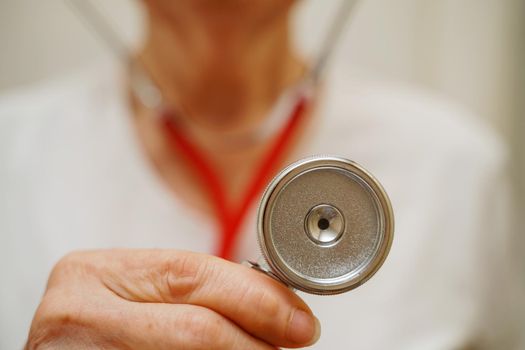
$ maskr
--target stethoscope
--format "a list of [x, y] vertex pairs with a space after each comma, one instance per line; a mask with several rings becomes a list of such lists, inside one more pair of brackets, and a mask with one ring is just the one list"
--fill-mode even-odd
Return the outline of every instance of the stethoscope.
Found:
[[[233, 139], [232, 147], [240, 147], [242, 143], [269, 137], [273, 138], [270, 146], [260, 163], [240, 202], [234, 206], [227, 202], [227, 195], [221, 180], [205, 153], [192, 142], [191, 131], [183, 123], [183, 118], [179, 118], [179, 112], [167, 106], [160, 90], [142, 66], [135, 64], [131, 64], [131, 87], [133, 95], [145, 107], [156, 112], [166, 136], [167, 143], [190, 164], [206, 189], [213, 204], [221, 233], [220, 243], [216, 251], [218, 256], [229, 259], [234, 256], [235, 244], [244, 220], [248, 211], [264, 189], [279, 165], [293, 135], [304, 116], [315, 92], [325, 73], [327, 65], [349, 17], [358, 0], [343, 0], [334, 20], [328, 30], [318, 55], [311, 68], [296, 85], [284, 92], [274, 111], [254, 133]], [[128, 65], [132, 50], [126, 45], [93, 2], [86, 0], [68, 0], [77, 12], [98, 35], [116, 57]]]

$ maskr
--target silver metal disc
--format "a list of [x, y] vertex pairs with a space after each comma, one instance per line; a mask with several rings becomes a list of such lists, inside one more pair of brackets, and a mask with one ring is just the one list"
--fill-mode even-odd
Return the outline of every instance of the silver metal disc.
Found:
[[351, 161], [336, 157], [312, 157], [297, 162], [284, 169], [270, 184], [263, 196], [258, 214], [258, 238], [263, 255], [272, 272], [287, 285], [306, 292], [317, 294], [337, 294], [353, 289], [368, 280], [379, 268], [385, 260], [392, 242], [394, 226], [392, 208], [387, 195], [377, 180], [362, 167]]

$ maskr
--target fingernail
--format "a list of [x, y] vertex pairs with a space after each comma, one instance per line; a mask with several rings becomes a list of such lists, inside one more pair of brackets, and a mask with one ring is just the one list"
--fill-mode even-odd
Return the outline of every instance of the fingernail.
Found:
[[297, 344], [305, 344], [309, 345], [315, 343], [319, 339], [320, 335], [320, 324], [317, 318], [302, 310], [296, 309], [291, 319], [289, 327], [287, 336], [290, 341]]

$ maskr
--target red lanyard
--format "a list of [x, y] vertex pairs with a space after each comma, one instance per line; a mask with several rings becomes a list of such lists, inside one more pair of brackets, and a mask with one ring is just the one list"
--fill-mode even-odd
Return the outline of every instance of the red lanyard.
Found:
[[236, 242], [244, 219], [249, 208], [265, 187], [276, 169], [288, 145], [293, 133], [305, 111], [308, 99], [303, 95], [300, 96], [291, 113], [288, 121], [267, 153], [262, 159], [238, 207], [228, 207], [226, 191], [218, 175], [203, 152], [186, 137], [179, 129], [170, 111], [164, 112], [161, 118], [167, 141], [172, 148], [179, 150], [199, 177], [202, 183], [206, 188], [214, 207], [220, 227], [221, 237], [220, 244], [217, 250], [217, 255], [226, 259], [232, 259]]

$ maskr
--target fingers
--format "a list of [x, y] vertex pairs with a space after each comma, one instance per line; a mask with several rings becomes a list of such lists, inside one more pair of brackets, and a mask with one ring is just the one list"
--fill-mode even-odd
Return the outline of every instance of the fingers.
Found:
[[[130, 322], [125, 334], [126, 344], [131, 349], [172, 349], [205, 350], [211, 349], [224, 350], [243, 350], [247, 349], [260, 350], [276, 350], [274, 347], [250, 335], [229, 320], [211, 310], [199, 306], [189, 305], [176, 305], [135, 303], [131, 306], [125, 305], [126, 313], [133, 322]], [[151, 317], [143, 317], [147, 314]]]
[[198, 306], [184, 304], [180, 305], [130, 302], [116, 297], [107, 289], [96, 290], [88, 296], [84, 295], [64, 293], [56, 288], [47, 293], [44, 301], [40, 306], [32, 325], [26, 349], [92, 349], [175, 349], [198, 350], [204, 349], [231, 350], [242, 350], [246, 349], [263, 350], [275, 349], [275, 347], [256, 338], [246, 332], [229, 320], [211, 310]]
[[309, 345], [316, 341], [319, 336], [319, 324], [306, 304], [296, 295], [282, 284], [260, 273], [243, 266], [205, 255], [178, 251], [157, 250], [155, 251], [136, 251], [131, 258], [117, 258], [117, 252], [114, 260], [106, 265], [112, 265], [104, 275], [104, 284], [120, 297], [130, 301], [178, 304], [190, 304], [210, 309], [230, 320], [254, 336], [274, 345], [286, 347], [299, 347]]

